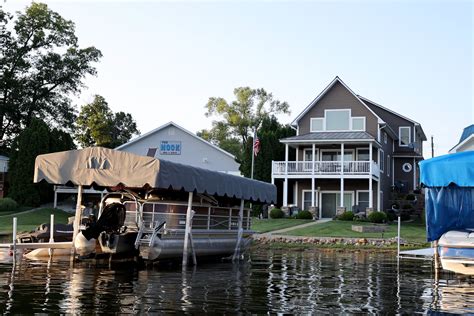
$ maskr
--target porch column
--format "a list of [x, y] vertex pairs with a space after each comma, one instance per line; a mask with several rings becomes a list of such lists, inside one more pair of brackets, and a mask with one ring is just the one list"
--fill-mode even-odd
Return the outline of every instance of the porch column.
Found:
[[369, 208], [373, 208], [373, 199], [372, 180], [372, 170], [373, 154], [372, 143], [369, 143]]
[[299, 161], [299, 146], [297, 146], [296, 149], [296, 161]]
[[287, 207], [288, 205], [288, 154], [289, 148], [288, 144], [285, 144], [285, 175], [283, 193], [283, 207]]
[[275, 185], [274, 184], [274, 160], [272, 160], [271, 165], [271, 184]]
[[417, 189], [416, 188], [416, 179], [417, 175], [416, 164], [416, 160], [417, 159], [413, 158], [413, 190]]
[[294, 200], [293, 204], [297, 206], [298, 206], [298, 181], [295, 181], [294, 194]]
[[377, 211], [382, 211], [381, 208], [381, 202], [380, 185], [380, 178], [378, 182], [377, 180]]
[[340, 175], [341, 173], [340, 180], [340, 205], [339, 205], [341, 208], [344, 207], [344, 166], [344, 143], [341, 143], [341, 168]]
[[312, 144], [312, 174], [311, 181], [311, 207], [315, 207], [315, 197], [314, 199], [315, 193], [315, 144]]

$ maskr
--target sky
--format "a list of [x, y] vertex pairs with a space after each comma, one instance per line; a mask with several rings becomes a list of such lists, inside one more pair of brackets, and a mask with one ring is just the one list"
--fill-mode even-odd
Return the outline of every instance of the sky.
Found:
[[[435, 155], [445, 154], [458, 142], [463, 128], [474, 123], [474, 49], [473, 1], [236, 1], [142, 1], [57, 1], [44, 1], [52, 9], [76, 23], [76, 34], [82, 47], [95, 46], [102, 51], [103, 57], [97, 65], [98, 76], [85, 79], [86, 88], [75, 100], [78, 107], [91, 101], [96, 93], [104, 96], [112, 110], [129, 112], [136, 120], [142, 134], [172, 121], [193, 132], [211, 127], [212, 118], [205, 118], [205, 105], [209, 97], [222, 97], [232, 101], [234, 88], [242, 86], [261, 88], [273, 93], [275, 98], [290, 103], [291, 115], [278, 116], [281, 123], [290, 123], [337, 75], [355, 92], [420, 123], [428, 138], [434, 137]], [[24, 9], [31, 1], [7, 0], [3, 5], [5, 10], [11, 12]], [[431, 157], [430, 141], [424, 147], [425, 158]]]

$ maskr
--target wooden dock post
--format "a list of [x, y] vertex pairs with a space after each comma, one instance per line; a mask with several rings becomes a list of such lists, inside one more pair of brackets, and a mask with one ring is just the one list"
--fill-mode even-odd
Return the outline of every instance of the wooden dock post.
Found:
[[401, 226], [401, 218], [402, 217], [398, 216], [398, 220], [397, 235], [397, 258], [401, 257], [400, 256], [400, 236], [401, 232], [400, 234]]
[[[51, 214], [50, 217], [50, 236], [49, 243], [54, 243], [54, 214]], [[49, 250], [49, 255], [52, 256], [54, 252], [54, 251], [51, 247]]]
[[79, 184], [78, 188], [77, 199], [75, 215], [74, 222], [73, 230], [72, 249], [71, 253], [73, 254], [72, 259], [74, 258], [75, 254], [75, 247], [74, 245], [77, 234], [78, 234], [81, 221], [81, 217], [82, 213], [81, 211], [82, 199], [83, 186]]

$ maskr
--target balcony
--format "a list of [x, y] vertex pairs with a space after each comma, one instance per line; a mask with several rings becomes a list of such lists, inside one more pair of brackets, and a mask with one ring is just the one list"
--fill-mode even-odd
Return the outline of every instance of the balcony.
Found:
[[319, 176], [325, 176], [330, 177], [339, 176], [342, 174], [352, 176], [370, 176], [370, 167], [372, 163], [372, 175], [379, 177], [380, 170], [377, 164], [373, 161], [345, 161], [342, 163], [339, 161], [294, 161], [274, 161], [272, 167], [272, 175], [276, 177], [289, 175], [290, 176], [302, 177], [314, 175]]

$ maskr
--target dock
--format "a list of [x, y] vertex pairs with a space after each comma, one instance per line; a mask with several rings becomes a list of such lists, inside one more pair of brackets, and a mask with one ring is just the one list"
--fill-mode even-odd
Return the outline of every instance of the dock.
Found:
[[434, 256], [434, 248], [425, 248], [421, 249], [413, 250], [400, 251], [398, 255], [399, 258], [402, 259], [424, 260], [433, 260]]

